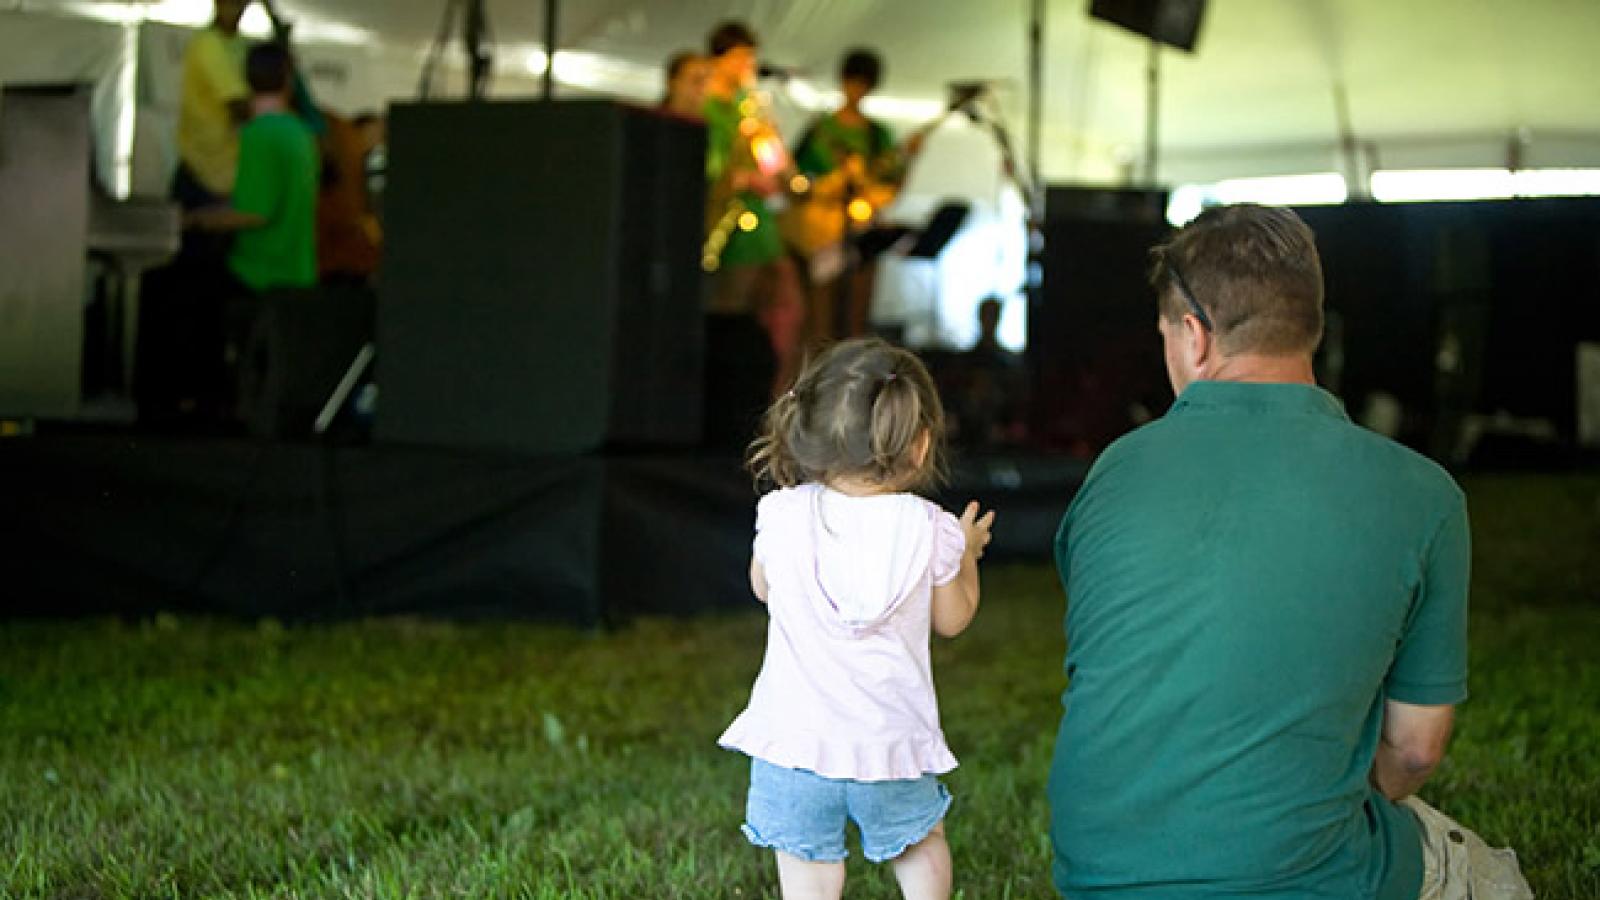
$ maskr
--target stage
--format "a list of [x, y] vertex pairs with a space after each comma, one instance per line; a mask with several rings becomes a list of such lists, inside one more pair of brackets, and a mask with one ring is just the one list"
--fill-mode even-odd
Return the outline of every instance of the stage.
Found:
[[[15, 616], [145, 615], [162, 612], [303, 621], [411, 614], [458, 619], [506, 618], [550, 620], [597, 628], [639, 615], [684, 615], [736, 608], [753, 601], [745, 579], [757, 491], [734, 458], [688, 452], [643, 451], [552, 457], [391, 445], [337, 446], [228, 438], [129, 433], [42, 433], [0, 440], [0, 490], [13, 510], [5, 517], [6, 589], [0, 614]], [[990, 558], [1048, 560], [1055, 527], [1088, 467], [1080, 460], [1029, 453], [957, 460], [941, 501], [954, 511], [971, 498], [999, 512]]]

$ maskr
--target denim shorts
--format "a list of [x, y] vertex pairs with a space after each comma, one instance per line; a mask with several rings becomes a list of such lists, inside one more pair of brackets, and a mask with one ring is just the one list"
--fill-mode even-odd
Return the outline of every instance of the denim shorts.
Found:
[[753, 845], [779, 850], [809, 862], [832, 862], [847, 859], [845, 832], [847, 821], [854, 821], [860, 832], [864, 856], [873, 863], [894, 859], [927, 836], [943, 819], [951, 803], [951, 795], [933, 774], [914, 779], [867, 782], [827, 778], [806, 770], [784, 768], [753, 758], [743, 833]]

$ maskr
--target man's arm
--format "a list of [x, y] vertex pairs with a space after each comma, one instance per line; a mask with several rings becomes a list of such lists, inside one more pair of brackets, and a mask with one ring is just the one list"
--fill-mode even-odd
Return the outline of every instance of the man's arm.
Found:
[[1392, 700], [1386, 700], [1380, 741], [1375, 755], [1370, 777], [1372, 784], [1389, 799], [1397, 802], [1415, 793], [1430, 777], [1444, 757], [1453, 725], [1454, 709], [1452, 705], [1421, 706]]
[[191, 211], [184, 216], [184, 226], [210, 231], [231, 232], [247, 230], [264, 226], [268, 220], [264, 217], [253, 213], [241, 211], [225, 205], [211, 207], [203, 207]]

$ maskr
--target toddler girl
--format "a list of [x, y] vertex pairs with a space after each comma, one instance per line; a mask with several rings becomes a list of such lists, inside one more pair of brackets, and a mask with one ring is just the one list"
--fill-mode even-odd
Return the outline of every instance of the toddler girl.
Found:
[[917, 357], [874, 338], [837, 343], [805, 367], [792, 390], [772, 404], [749, 461], [756, 475], [779, 485], [758, 502], [750, 581], [771, 615], [765, 657], [748, 705], [718, 741], [753, 758], [744, 832], [753, 844], [775, 850], [783, 896], [838, 898], [843, 888], [846, 820], [857, 823], [865, 856], [873, 862], [890, 861], [906, 898], [946, 898], [951, 890], [951, 863], [942, 825], [951, 797], [936, 776], [957, 766], [941, 731], [929, 660], [930, 629], [951, 638], [964, 630], [978, 609], [977, 562], [990, 538], [993, 511], [979, 518], [977, 503], [970, 503], [960, 520], [912, 492], [936, 479], [944, 416], [931, 379]]

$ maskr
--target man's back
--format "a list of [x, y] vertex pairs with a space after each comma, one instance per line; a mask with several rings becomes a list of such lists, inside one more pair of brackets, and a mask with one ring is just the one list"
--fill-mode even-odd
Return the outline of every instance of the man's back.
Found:
[[1443, 470], [1406, 449], [1350, 424], [1332, 396], [1308, 385], [1199, 381], [1189, 386], [1167, 417], [1117, 443], [1100, 459], [1064, 521], [1056, 552], [1068, 593], [1068, 691], [1051, 783], [1058, 885], [1067, 896], [1141, 896], [1416, 897], [1422, 860], [1414, 819], [1370, 789], [1367, 781], [1387, 697], [1414, 704], [1451, 704], [1465, 697], [1466, 516], [1462, 495]]
[[242, 131], [239, 172], [233, 200], [234, 209], [262, 217], [266, 224], [242, 232], [236, 239], [230, 257], [231, 270], [254, 291], [313, 286], [317, 279], [315, 228], [320, 161], [316, 140], [308, 128], [292, 113], [277, 111], [256, 116]]

